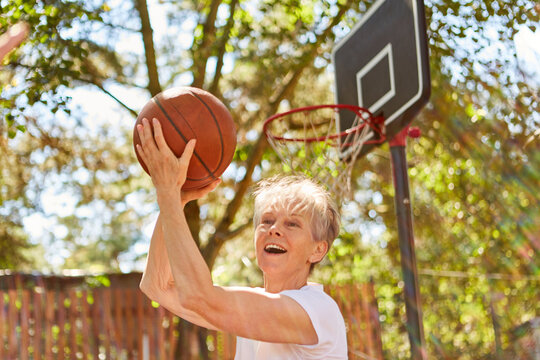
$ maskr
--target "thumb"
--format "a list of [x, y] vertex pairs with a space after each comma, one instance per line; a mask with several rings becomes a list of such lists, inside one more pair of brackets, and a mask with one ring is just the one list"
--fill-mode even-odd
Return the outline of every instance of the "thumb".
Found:
[[184, 205], [188, 202], [197, 199], [201, 198], [205, 196], [216, 188], [222, 181], [219, 177], [211, 183], [207, 185], [204, 187], [187, 191], [182, 191], [181, 198], [182, 196], [182, 202]]

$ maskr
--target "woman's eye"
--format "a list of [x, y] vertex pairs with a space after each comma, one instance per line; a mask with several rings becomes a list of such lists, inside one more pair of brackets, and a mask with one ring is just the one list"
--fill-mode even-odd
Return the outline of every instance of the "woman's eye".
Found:
[[273, 220], [271, 219], [263, 219], [262, 222], [263, 224], [267, 224], [268, 225], [273, 223]]
[[299, 224], [296, 222], [288, 222], [288, 226], [295, 227], [299, 227]]

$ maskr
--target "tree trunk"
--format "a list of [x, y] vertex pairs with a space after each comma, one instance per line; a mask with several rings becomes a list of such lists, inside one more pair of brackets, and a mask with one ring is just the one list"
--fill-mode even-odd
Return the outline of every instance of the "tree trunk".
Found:
[[489, 298], [489, 305], [490, 315], [494, 332], [495, 344], [495, 360], [501, 360], [503, 357], [502, 344], [501, 337], [501, 327], [499, 322], [499, 318], [496, 312], [495, 308], [494, 299], [494, 295], [493, 291], [490, 291]]

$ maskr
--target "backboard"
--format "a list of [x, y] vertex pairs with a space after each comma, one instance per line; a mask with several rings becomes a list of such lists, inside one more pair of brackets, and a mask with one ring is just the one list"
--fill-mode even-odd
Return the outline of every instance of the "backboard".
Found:
[[[428, 51], [423, 0], [377, 0], [362, 17], [356, 26], [333, 48], [332, 57], [335, 70], [336, 90], [336, 103], [361, 106], [369, 110], [376, 116], [384, 116], [386, 138], [390, 139], [409, 124], [414, 117], [427, 102], [430, 95], [430, 81]], [[340, 131], [350, 128], [355, 118], [346, 113], [340, 113]], [[373, 146], [366, 145], [362, 150], [362, 155], [366, 154]]]

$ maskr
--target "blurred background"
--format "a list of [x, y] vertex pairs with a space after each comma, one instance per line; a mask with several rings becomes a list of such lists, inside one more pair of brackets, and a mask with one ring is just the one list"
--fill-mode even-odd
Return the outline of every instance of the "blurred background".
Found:
[[[223, 176], [223, 184], [206, 198], [187, 206], [188, 221], [217, 284], [260, 285], [262, 280], [252, 248], [252, 201], [248, 189], [259, 179], [283, 171], [280, 161], [268, 144], [261, 130], [265, 118], [290, 108], [334, 102], [334, 72], [330, 50], [358, 21], [374, 1], [333, 0], [329, 1], [221, 0], [196, 1], [0, 0], [0, 32], [23, 20], [31, 26], [27, 40], [4, 58], [0, 73], [0, 268], [6, 280], [0, 308], [6, 315], [15, 273], [23, 283], [32, 277], [32, 289], [46, 286], [35, 279], [78, 275], [86, 285], [109, 286], [109, 277], [141, 273], [158, 209], [150, 180], [136, 161], [131, 137], [137, 113], [152, 96], [172, 86], [199, 86], [221, 98], [231, 111], [238, 128], [238, 145], [233, 162]], [[411, 125], [421, 128], [422, 137], [408, 140], [407, 150], [417, 261], [427, 353], [431, 359], [540, 359], [540, 118], [539, 111], [540, 65], [540, 3], [530, 0], [509, 1], [425, 0], [432, 86], [431, 100]], [[355, 354], [361, 358], [405, 359], [410, 357], [395, 214], [389, 146], [385, 143], [357, 162], [353, 174], [354, 199], [342, 203], [343, 229], [331, 252], [313, 274], [313, 279], [336, 289], [353, 284], [373, 284], [381, 346], [380, 355]], [[8, 348], [13, 331], [19, 339], [25, 330], [0, 320], [0, 348]], [[207, 339], [190, 341], [204, 349]], [[190, 350], [193, 358], [206, 358], [198, 352]]]

